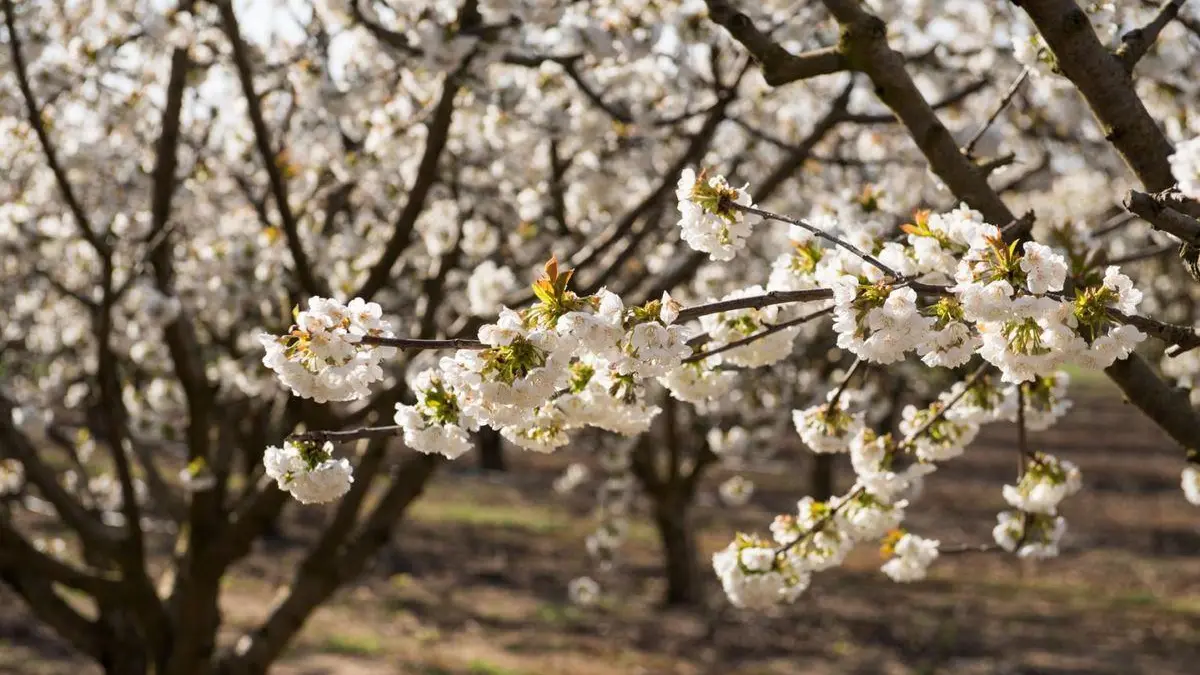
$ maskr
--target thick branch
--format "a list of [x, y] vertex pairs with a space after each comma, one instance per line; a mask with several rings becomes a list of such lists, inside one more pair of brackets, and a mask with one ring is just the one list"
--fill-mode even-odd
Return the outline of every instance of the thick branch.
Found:
[[393, 266], [411, 242], [417, 219], [423, 209], [426, 197], [436, 181], [438, 165], [447, 142], [454, 109], [454, 100], [460, 85], [458, 72], [446, 77], [439, 100], [427, 124], [425, 145], [413, 185], [409, 191], [405, 204], [393, 225], [393, 231], [377, 263], [372, 267], [364, 284], [353, 296], [369, 300], [385, 286], [390, 278]]
[[858, 0], [825, 0], [826, 6], [842, 26], [842, 47], [854, 69], [864, 71], [875, 86], [876, 93], [904, 125], [930, 163], [932, 170], [955, 195], [983, 214], [989, 222], [1006, 223], [1014, 219], [1010, 211], [988, 183], [986, 174], [973, 164], [960, 150], [953, 137], [939, 119], [906, 70], [904, 57], [888, 45], [884, 21], [866, 11]]
[[1102, 127], [1105, 137], [1117, 150], [1148, 190], [1157, 191], [1169, 188], [1175, 182], [1167, 159], [1173, 151], [1172, 145], [1154, 120], [1135, 91], [1131, 77], [1123, 61], [1104, 47], [1097, 37], [1085, 12], [1072, 0], [1025, 0], [1021, 3], [1056, 58], [1058, 68], [1076, 87], [1085, 98]]
[[770, 86], [780, 86], [796, 81], [847, 70], [850, 64], [843, 54], [835, 47], [819, 49], [797, 55], [789, 52], [755, 26], [751, 18], [737, 9], [727, 0], [707, 0], [709, 15], [712, 20], [726, 29], [733, 38], [743, 45], [758, 62], [765, 80]]
[[1125, 208], [1150, 224], [1157, 230], [1171, 234], [1183, 241], [1200, 247], [1200, 220], [1175, 210], [1164, 203], [1159, 196], [1136, 191], [1129, 191], [1124, 201]]
[[46, 579], [100, 598], [115, 596], [119, 591], [118, 581], [102, 572], [84, 570], [59, 560], [38, 550], [13, 528], [12, 523], [4, 516], [0, 514], [0, 567], [8, 566], [41, 576]]
[[[979, 211], [991, 222], [1012, 222], [1014, 216], [990, 185], [959, 149], [918, 91], [904, 67], [903, 58], [887, 46], [885, 24], [867, 12], [858, 0], [824, 0], [826, 6], [843, 26], [843, 40], [848, 56], [870, 76], [881, 99], [890, 106], [904, 123], [936, 173], [953, 193]], [[1054, 49], [1069, 78], [1072, 72], [1096, 68], [1111, 76], [1115, 64], [1119, 87], [1105, 81], [1093, 86], [1092, 94], [1084, 93], [1093, 107], [1106, 109], [1105, 117], [1114, 117], [1129, 124], [1109, 127], [1120, 132], [1111, 134], [1109, 140], [1115, 144], [1149, 190], [1163, 190], [1174, 184], [1167, 158], [1173, 150], [1133, 92], [1123, 67], [1099, 44], [1085, 14], [1070, 0], [1023, 0], [1022, 5], [1027, 9], [1047, 41]], [[1148, 396], [1130, 396], [1131, 401], [1178, 440], [1187, 436], [1184, 429], [1200, 430], [1200, 416], [1185, 399], [1163, 394], [1171, 389], [1135, 354], [1105, 371], [1124, 391], [1144, 391]], [[1194, 439], [1184, 446], [1195, 447]]]
[[1116, 361], [1105, 371], [1124, 393], [1128, 401], [1134, 404], [1164, 430], [1186, 450], [1200, 449], [1200, 427], [1195, 410], [1191, 406], [1186, 391], [1168, 386], [1150, 367], [1145, 361], [1134, 355], [1127, 359]]
[[1140, 60], [1154, 45], [1163, 29], [1178, 16], [1180, 10], [1187, 0], [1169, 0], [1162, 4], [1159, 11], [1153, 19], [1143, 27], [1132, 30], [1122, 36], [1122, 46], [1115, 52], [1121, 60], [1127, 72], [1132, 73], [1136, 65]]
[[55, 590], [50, 580], [34, 571], [13, 568], [0, 559], [0, 579], [22, 597], [36, 617], [50, 627], [78, 650], [96, 659], [100, 659], [104, 653], [106, 640], [103, 629], [95, 623], [89, 621], [67, 603]]
[[221, 675], [246, 675], [263, 672], [302, 627], [315, 608], [328, 599], [341, 584], [357, 575], [388, 540], [393, 529], [409, 506], [422, 492], [443, 459], [437, 456], [419, 455], [408, 459], [394, 470], [390, 486], [356, 535], [335, 554], [306, 560], [288, 594], [259, 628], [243, 637], [244, 644], [237, 654], [228, 656], [221, 664]]

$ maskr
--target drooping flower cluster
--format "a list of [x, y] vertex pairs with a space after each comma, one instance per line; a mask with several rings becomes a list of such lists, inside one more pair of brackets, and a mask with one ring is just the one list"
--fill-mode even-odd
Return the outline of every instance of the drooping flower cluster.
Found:
[[779, 564], [780, 557], [788, 554], [777, 552], [774, 543], [740, 534], [733, 543], [713, 556], [713, 567], [721, 581], [725, 592], [733, 606], [749, 609], [759, 609], [794, 601], [808, 587], [811, 577], [809, 573], [789, 564]]
[[812, 452], [820, 454], [846, 452], [850, 447], [851, 442], [864, 427], [863, 413], [851, 413], [842, 408], [838, 402], [833, 402], [793, 411], [793, 423], [802, 440]]
[[[947, 399], [949, 392], [926, 409], [906, 408], [904, 415], [905, 438], [897, 443], [890, 435], [879, 435], [863, 424], [862, 413], [850, 413], [836, 404], [828, 414], [829, 403], [793, 412], [797, 430], [813, 452], [848, 452], [857, 480], [847, 493], [822, 502], [806, 497], [797, 504], [796, 515], [779, 515], [771, 525], [774, 542], [773, 557], [759, 551], [768, 545], [752, 536], [743, 535], [714, 557], [713, 564], [731, 601], [737, 606], [758, 607], [794, 600], [807, 586], [813, 573], [839, 565], [857, 544], [882, 540], [887, 559], [881, 571], [896, 581], [914, 581], [925, 577], [927, 567], [937, 558], [939, 542], [900, 531], [908, 504], [919, 496], [924, 477], [937, 469], [937, 462], [957, 457], [977, 433], [979, 423], [966, 416], [952, 417], [948, 414], [958, 403], [974, 397], [974, 404], [990, 422], [997, 417], [986, 395], [967, 395], [987, 391], [987, 378], [980, 377], [969, 386], [963, 384]], [[745, 556], [750, 556], [757, 567], [745, 565]], [[743, 565], [732, 564], [740, 555]]]
[[352, 469], [348, 459], [332, 459], [333, 444], [328, 442], [319, 446], [313, 443], [288, 441], [281, 447], [272, 446], [267, 448], [264, 457], [266, 475], [277, 482], [279, 489], [289, 492], [298, 501], [305, 504], [330, 502], [341, 497], [350, 489], [353, 482]]
[[[672, 323], [680, 307], [669, 295], [640, 307], [626, 308], [618, 296], [604, 290], [583, 298], [568, 289], [571, 272], [560, 272], [553, 260], [533, 289], [540, 302], [522, 311], [502, 308], [498, 320], [479, 329], [480, 348], [462, 348], [409, 382], [417, 402], [397, 405], [394, 418], [408, 446], [420, 452], [457, 458], [471, 448], [470, 433], [484, 424], [498, 430], [509, 441], [531, 451], [550, 452], [568, 443], [573, 429], [591, 426], [628, 436], [645, 432], [660, 409], [643, 401], [644, 382], [679, 371], [682, 359], [691, 352], [684, 327]], [[340, 400], [365, 396], [367, 383], [383, 376], [378, 360], [394, 348], [360, 345], [363, 335], [380, 336], [388, 329], [379, 319], [378, 306], [356, 300], [347, 307], [314, 297], [307, 312], [297, 312], [297, 324], [288, 336], [264, 338], [268, 361], [297, 394], [325, 400]], [[353, 379], [354, 388], [338, 389], [336, 385], [347, 380], [346, 370], [363, 369], [370, 364], [369, 375]]]
[[1081, 487], [1081, 475], [1078, 468], [1070, 461], [1062, 460], [1046, 454], [1039, 453], [1029, 458], [1026, 469], [1017, 485], [1004, 485], [1003, 496], [1011, 506], [1021, 511], [1056, 516], [1058, 504], [1065, 498], [1078, 492]]
[[415, 379], [413, 388], [419, 398], [416, 405], [397, 404], [394, 419], [404, 430], [404, 441], [408, 447], [426, 454], [440, 454], [450, 459], [455, 459], [470, 450], [472, 446], [468, 431], [478, 428], [473, 419], [462, 411], [456, 395], [447, 389], [435, 371], [427, 370], [420, 373]]
[[897, 532], [898, 536], [893, 544], [890, 540], [884, 547], [884, 551], [892, 555], [881, 569], [888, 577], [897, 582], [912, 582], [926, 578], [928, 568], [939, 555], [939, 541], [924, 538], [908, 533]]
[[916, 292], [910, 287], [899, 288], [883, 282], [873, 283], [851, 275], [845, 275], [835, 280], [833, 286], [835, 304], [834, 317], [834, 328], [838, 333], [838, 346], [848, 350], [866, 361], [881, 364], [889, 364], [904, 358], [905, 354], [926, 341], [933, 321], [919, 312]]
[[1059, 553], [1059, 544], [1067, 529], [1066, 519], [1056, 515], [1022, 512], [1003, 511], [997, 515], [998, 523], [993, 531], [993, 539], [1004, 550], [1024, 558], [1042, 559], [1056, 557]]
[[1067, 529], [1066, 520], [1058, 514], [1058, 505], [1063, 499], [1078, 492], [1082, 484], [1080, 471], [1073, 463], [1042, 453], [1036, 453], [1029, 456], [1022, 475], [1016, 485], [1004, 485], [1003, 497], [1017, 511], [1004, 511], [997, 515], [998, 524], [993, 531], [993, 538], [1000, 547], [1021, 557], [1042, 558], [1058, 556], [1060, 542]]

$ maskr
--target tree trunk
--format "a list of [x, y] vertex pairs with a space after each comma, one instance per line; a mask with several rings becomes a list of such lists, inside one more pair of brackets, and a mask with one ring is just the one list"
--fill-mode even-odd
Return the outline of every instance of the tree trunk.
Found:
[[108, 614], [101, 619], [107, 626], [110, 637], [107, 641], [99, 660], [105, 675], [148, 675], [151, 671], [150, 666], [152, 658], [150, 652], [151, 648], [135, 629], [130, 618], [123, 614], [118, 615]]
[[503, 472], [507, 470], [501, 435], [498, 431], [490, 428], [485, 428], [480, 430], [478, 438], [479, 460], [479, 465], [482, 470]]
[[815, 454], [810, 475], [810, 493], [813, 498], [820, 501], [826, 500], [834, 495], [834, 454]]
[[702, 588], [697, 559], [697, 548], [690, 516], [689, 499], [672, 496], [655, 499], [655, 522], [662, 544], [667, 586], [663, 602], [665, 606], [687, 606], [699, 604], [702, 599]]

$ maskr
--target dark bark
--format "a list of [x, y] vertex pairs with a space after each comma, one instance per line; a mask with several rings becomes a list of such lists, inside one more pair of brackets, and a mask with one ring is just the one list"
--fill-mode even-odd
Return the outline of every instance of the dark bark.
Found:
[[810, 493], [813, 498], [820, 501], [826, 501], [834, 495], [834, 455], [828, 454], [815, 454], [810, 474]]
[[495, 471], [502, 472], [507, 471], [507, 465], [503, 447], [502, 438], [498, 431], [490, 428], [485, 428], [480, 430], [478, 437], [479, 463], [480, 468], [486, 471]]
[[663, 605], [672, 607], [691, 606], [700, 603], [703, 597], [695, 534], [690, 511], [691, 496], [680, 496], [656, 500], [654, 518], [662, 546], [664, 569], [667, 585], [663, 599]]

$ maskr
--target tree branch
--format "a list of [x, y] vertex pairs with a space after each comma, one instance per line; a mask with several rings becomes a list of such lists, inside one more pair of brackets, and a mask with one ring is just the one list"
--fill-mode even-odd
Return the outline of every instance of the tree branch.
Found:
[[1143, 27], [1132, 30], [1122, 36], [1122, 46], [1117, 50], [1116, 55], [1122, 62], [1127, 73], [1132, 73], [1139, 60], [1153, 47], [1164, 27], [1176, 18], [1187, 0], [1169, 0], [1161, 5], [1159, 11], [1153, 19]]
[[[935, 111], [955, 105], [961, 102], [971, 95], [987, 87], [991, 82], [990, 77], [983, 77], [947, 95], [930, 106]], [[898, 120], [894, 114], [845, 114], [841, 121], [866, 125], [894, 123]]]
[[15, 11], [12, 0], [3, 0], [3, 6], [11, 56], [18, 85], [24, 100], [28, 121], [33, 129], [57, 185], [82, 237], [101, 255], [108, 251], [108, 245], [92, 227], [84, 209], [76, 194], [64, 168], [59, 161], [57, 150], [48, 133], [42, 111], [38, 104], [29, 79], [20, 36], [15, 24]]
[[387, 438], [404, 435], [404, 427], [399, 425], [385, 425], [387, 426], [369, 427], [338, 431], [314, 430], [294, 433], [288, 436], [288, 441], [322, 443], [326, 442], [341, 443], [364, 439], [370, 439]]
[[953, 137], [939, 119], [906, 70], [904, 57], [888, 46], [885, 23], [865, 10], [859, 0], [825, 0], [825, 5], [842, 26], [842, 48], [855, 69], [866, 73], [875, 86], [876, 95], [895, 113], [930, 163], [932, 170], [955, 195], [983, 214], [990, 223], [1007, 223], [1014, 219], [1010, 211], [988, 183], [986, 174], [973, 164], [960, 150]]
[[962, 153], [968, 157], [973, 155], [974, 148], [1011, 102], [1019, 91], [1021, 86], [1027, 79], [1031, 72], [1029, 67], [1025, 67], [1011, 85], [988, 118], [962, 147]]
[[1171, 187], [1175, 182], [1167, 159], [1173, 152], [1172, 145], [1152, 117], [1135, 91], [1131, 77], [1123, 61], [1106, 49], [1097, 37], [1085, 12], [1072, 0], [1022, 0], [1021, 7], [1027, 12], [1056, 58], [1059, 69], [1075, 86], [1085, 98], [1101, 126], [1106, 138], [1116, 149], [1148, 190], [1157, 191]]
[[1135, 405], [1186, 450], [1200, 449], [1200, 427], [1195, 410], [1191, 407], [1186, 390], [1169, 387], [1143, 359], [1134, 354], [1128, 358], [1115, 362], [1104, 371], [1124, 392], [1127, 401]]
[[1132, 190], [1127, 194], [1123, 203], [1126, 209], [1147, 222], [1157, 230], [1168, 233], [1190, 244], [1200, 246], [1200, 220], [1175, 210], [1163, 202], [1166, 200], [1160, 195], [1154, 195]]
[[390, 538], [392, 530], [410, 505], [423, 491], [429, 480], [444, 460], [440, 456], [418, 455], [407, 459], [394, 470], [389, 488], [353, 538], [333, 555], [306, 559], [286, 597], [257, 629], [243, 637], [242, 648], [222, 659], [219, 671], [222, 675], [249, 675], [263, 672], [301, 628], [314, 609], [327, 599], [344, 581], [357, 575]]
[[436, 182], [438, 166], [448, 138], [454, 110], [454, 101], [460, 85], [461, 72], [448, 74], [443, 84], [441, 95], [428, 122], [424, 150], [418, 166], [415, 180], [409, 192], [404, 206], [393, 225], [393, 231], [379, 259], [371, 269], [361, 288], [353, 295], [369, 300], [385, 286], [390, 278], [393, 266], [411, 242], [417, 218], [423, 210], [424, 204], [430, 190]]
[[254, 132], [256, 146], [266, 172], [298, 279], [303, 290], [310, 295], [329, 296], [329, 290], [324, 282], [317, 277], [301, 241], [298, 222], [290, 205], [287, 184], [280, 166], [280, 149], [273, 147], [269, 129], [266, 125], [259, 96], [255, 89], [253, 73], [247, 46], [240, 33], [240, 27], [230, 0], [220, 0], [216, 3], [221, 17], [223, 28], [231, 43], [233, 61], [247, 106], [247, 110]]
[[797, 55], [789, 52], [767, 35], [756, 28], [751, 18], [734, 7], [729, 0], [706, 0], [711, 20], [723, 27], [736, 40], [743, 45], [761, 66], [763, 77], [770, 86], [777, 87], [793, 82], [850, 69], [850, 63], [837, 47], [831, 47], [814, 50]]

